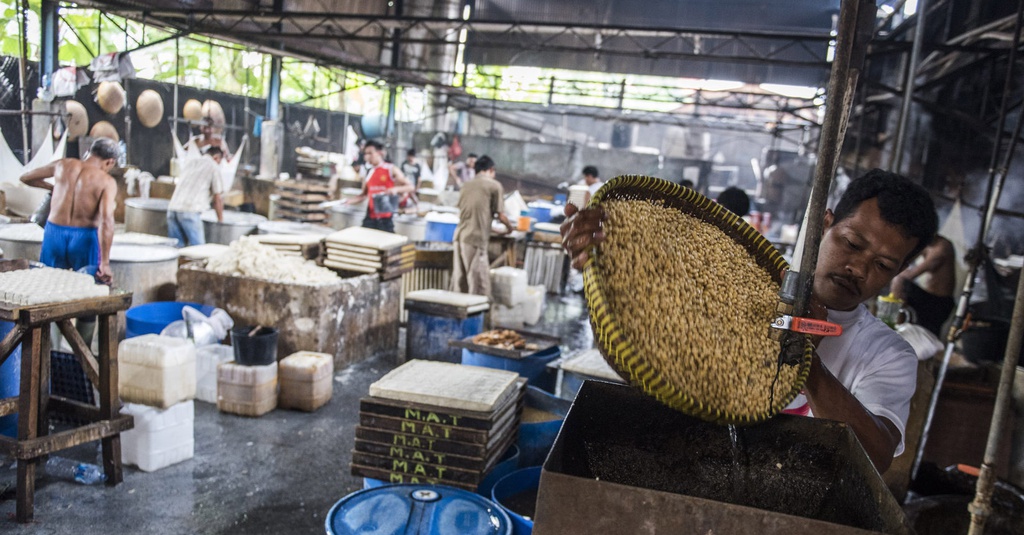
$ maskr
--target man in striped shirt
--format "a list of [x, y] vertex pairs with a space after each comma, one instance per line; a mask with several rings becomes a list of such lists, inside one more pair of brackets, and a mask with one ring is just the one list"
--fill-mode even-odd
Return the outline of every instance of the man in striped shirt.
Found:
[[211, 206], [211, 202], [216, 212], [218, 222], [223, 222], [223, 208], [221, 176], [219, 165], [223, 157], [223, 153], [219, 147], [211, 145], [203, 156], [189, 160], [177, 182], [175, 190], [168, 206], [167, 219], [169, 237], [176, 239], [179, 247], [205, 244], [205, 234], [200, 214]]

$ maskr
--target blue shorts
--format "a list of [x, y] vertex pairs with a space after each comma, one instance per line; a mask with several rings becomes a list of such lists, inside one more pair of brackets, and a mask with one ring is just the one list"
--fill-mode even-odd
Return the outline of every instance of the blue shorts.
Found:
[[73, 227], [58, 225], [48, 221], [45, 227], [40, 258], [40, 262], [48, 266], [56, 268], [77, 270], [90, 265], [99, 265], [100, 259], [99, 236], [96, 228], [88, 227]]

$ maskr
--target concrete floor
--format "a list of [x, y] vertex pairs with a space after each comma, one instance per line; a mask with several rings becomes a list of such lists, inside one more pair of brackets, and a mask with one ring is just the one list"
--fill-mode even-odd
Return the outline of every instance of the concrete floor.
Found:
[[[324, 533], [325, 514], [336, 501], [362, 487], [362, 481], [348, 473], [358, 414], [358, 400], [367, 394], [369, 385], [392, 368], [392, 359], [373, 358], [335, 373], [333, 400], [314, 414], [278, 409], [258, 419], [221, 414], [213, 404], [195, 402], [195, 458], [149, 474], [127, 466], [123, 483], [115, 487], [80, 485], [69, 475], [44, 473], [38, 477], [35, 496], [35, 523], [25, 525], [14, 523], [16, 466], [10, 458], [0, 456], [0, 532], [23, 534], [105, 534], [114, 533], [183, 534], [261, 534]], [[530, 329], [563, 337], [563, 352], [592, 347], [593, 339], [582, 298], [578, 294], [563, 298], [549, 296], [542, 323]], [[100, 464], [98, 442], [63, 452], [65, 457]]]

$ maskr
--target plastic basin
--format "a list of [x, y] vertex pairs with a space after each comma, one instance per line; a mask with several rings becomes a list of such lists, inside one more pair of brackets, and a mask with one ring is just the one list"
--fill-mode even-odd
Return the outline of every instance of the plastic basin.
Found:
[[452, 242], [457, 225], [457, 223], [449, 223], [434, 221], [427, 221], [424, 241], [441, 242]]
[[512, 521], [514, 535], [531, 535], [533, 528], [533, 516], [542, 468], [538, 466], [534, 466], [515, 471], [505, 476], [495, 484], [491, 494], [492, 500], [502, 508], [508, 514]]
[[184, 302], [163, 301], [142, 304], [131, 308], [126, 311], [126, 336], [130, 338], [146, 334], [158, 334], [173, 321], [182, 319], [182, 311], [185, 306], [191, 306], [208, 316], [214, 311], [215, 307], [196, 303]]
[[538, 352], [521, 359], [514, 359], [463, 349], [461, 363], [467, 365], [486, 367], [517, 372], [528, 380], [529, 384], [548, 391], [552, 391], [554, 387], [554, 376], [546, 373], [546, 365], [560, 357], [561, 351], [557, 345], [549, 349]]

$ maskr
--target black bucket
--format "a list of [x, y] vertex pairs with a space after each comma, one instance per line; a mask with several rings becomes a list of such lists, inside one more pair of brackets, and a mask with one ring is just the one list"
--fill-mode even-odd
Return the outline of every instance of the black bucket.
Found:
[[1009, 321], [1001, 318], [987, 317], [973, 317], [961, 337], [961, 348], [965, 358], [973, 362], [1002, 362], [1005, 353], [1009, 329]]
[[234, 349], [234, 356], [236, 363], [248, 366], [260, 366], [274, 363], [277, 359], [278, 328], [269, 327], [261, 327], [253, 334], [254, 326], [235, 326], [231, 332], [231, 343]]

